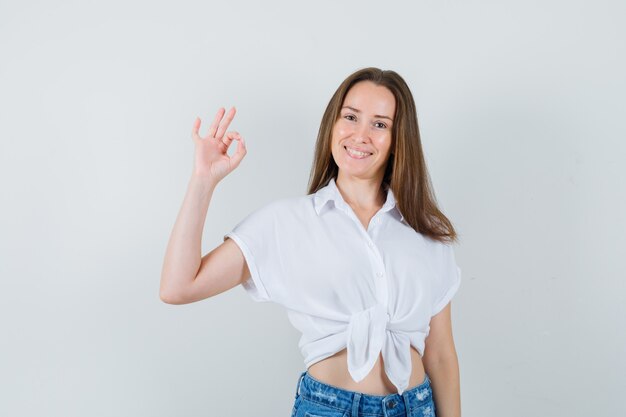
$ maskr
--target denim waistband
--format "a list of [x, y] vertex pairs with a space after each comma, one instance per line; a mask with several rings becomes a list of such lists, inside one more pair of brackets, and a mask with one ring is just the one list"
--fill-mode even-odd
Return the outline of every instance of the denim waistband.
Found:
[[427, 373], [423, 382], [419, 385], [404, 391], [401, 395], [397, 393], [386, 395], [373, 395], [347, 390], [324, 383], [312, 377], [308, 372], [304, 371], [300, 376], [295, 395], [296, 400], [300, 394], [303, 398], [344, 412], [351, 409], [351, 416], [367, 415], [378, 416], [389, 416], [402, 415], [406, 412], [422, 406], [432, 400], [432, 388]]

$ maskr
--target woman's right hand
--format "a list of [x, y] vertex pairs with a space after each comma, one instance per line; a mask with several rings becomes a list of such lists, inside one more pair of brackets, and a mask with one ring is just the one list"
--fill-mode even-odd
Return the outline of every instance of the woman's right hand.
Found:
[[[247, 152], [244, 141], [238, 132], [232, 131], [226, 132], [226, 130], [233, 119], [236, 111], [233, 106], [225, 116], [225, 108], [219, 109], [210, 127], [206, 137], [200, 137], [199, 132], [201, 121], [199, 117], [195, 120], [192, 131], [192, 136], [195, 146], [195, 150], [193, 174], [194, 177], [210, 180], [217, 183], [237, 167]], [[236, 152], [230, 157], [227, 152], [233, 140], [238, 140]]]

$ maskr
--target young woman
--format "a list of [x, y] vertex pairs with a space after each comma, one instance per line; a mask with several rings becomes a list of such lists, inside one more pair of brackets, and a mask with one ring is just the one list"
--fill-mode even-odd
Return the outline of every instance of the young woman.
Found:
[[[201, 258], [201, 234], [212, 194], [219, 181], [235, 169], [246, 155], [245, 141], [237, 132], [226, 131], [236, 112], [219, 109], [206, 137], [199, 136], [200, 120], [195, 120], [192, 135], [196, 148], [194, 170], [166, 251], [159, 295], [166, 303], [183, 304], [208, 298], [241, 284], [254, 301], [278, 303], [286, 308], [291, 323], [303, 333], [299, 345], [307, 367], [298, 380], [292, 416], [460, 416], [460, 387], [458, 362], [452, 334], [450, 302], [460, 285], [461, 271], [455, 261], [452, 245], [458, 238], [451, 223], [437, 207], [423, 155], [414, 100], [404, 80], [396, 72], [367, 67], [348, 76], [334, 93], [321, 121], [307, 195], [280, 199], [255, 210], [224, 236], [224, 242]], [[237, 151], [231, 157], [226, 153], [233, 140], [237, 141]]]

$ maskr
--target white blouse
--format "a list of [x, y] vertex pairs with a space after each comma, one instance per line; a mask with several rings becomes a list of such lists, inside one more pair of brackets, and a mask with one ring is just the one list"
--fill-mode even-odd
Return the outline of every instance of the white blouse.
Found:
[[401, 394], [408, 386], [412, 368], [410, 344], [423, 356], [431, 318], [445, 307], [459, 288], [462, 271], [456, 264], [452, 246], [426, 237], [410, 227], [396, 207], [393, 192], [388, 187], [386, 202], [371, 220], [366, 230], [351, 208], [343, 199], [333, 178], [328, 185], [307, 196], [282, 198], [253, 211], [223, 237], [232, 238], [239, 246], [246, 260], [251, 276], [242, 286], [254, 301], [278, 303], [286, 308], [290, 322], [302, 333], [299, 344], [307, 368], [347, 347], [348, 370], [355, 382], [359, 382], [371, 371], [381, 350], [386, 374]]

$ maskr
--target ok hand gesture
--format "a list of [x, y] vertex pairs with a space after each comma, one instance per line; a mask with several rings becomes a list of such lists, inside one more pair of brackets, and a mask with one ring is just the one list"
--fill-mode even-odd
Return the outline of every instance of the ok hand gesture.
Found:
[[[201, 123], [200, 117], [195, 120], [192, 131], [192, 136], [195, 146], [195, 150], [193, 176], [211, 180], [217, 183], [237, 167], [247, 152], [244, 141], [238, 132], [232, 131], [226, 132], [226, 130], [233, 119], [236, 111], [233, 106], [225, 116], [225, 108], [219, 109], [209, 129], [207, 136], [203, 137], [199, 136], [199, 130]], [[234, 139], [238, 141], [236, 152], [231, 156], [227, 155], [227, 151]]]

